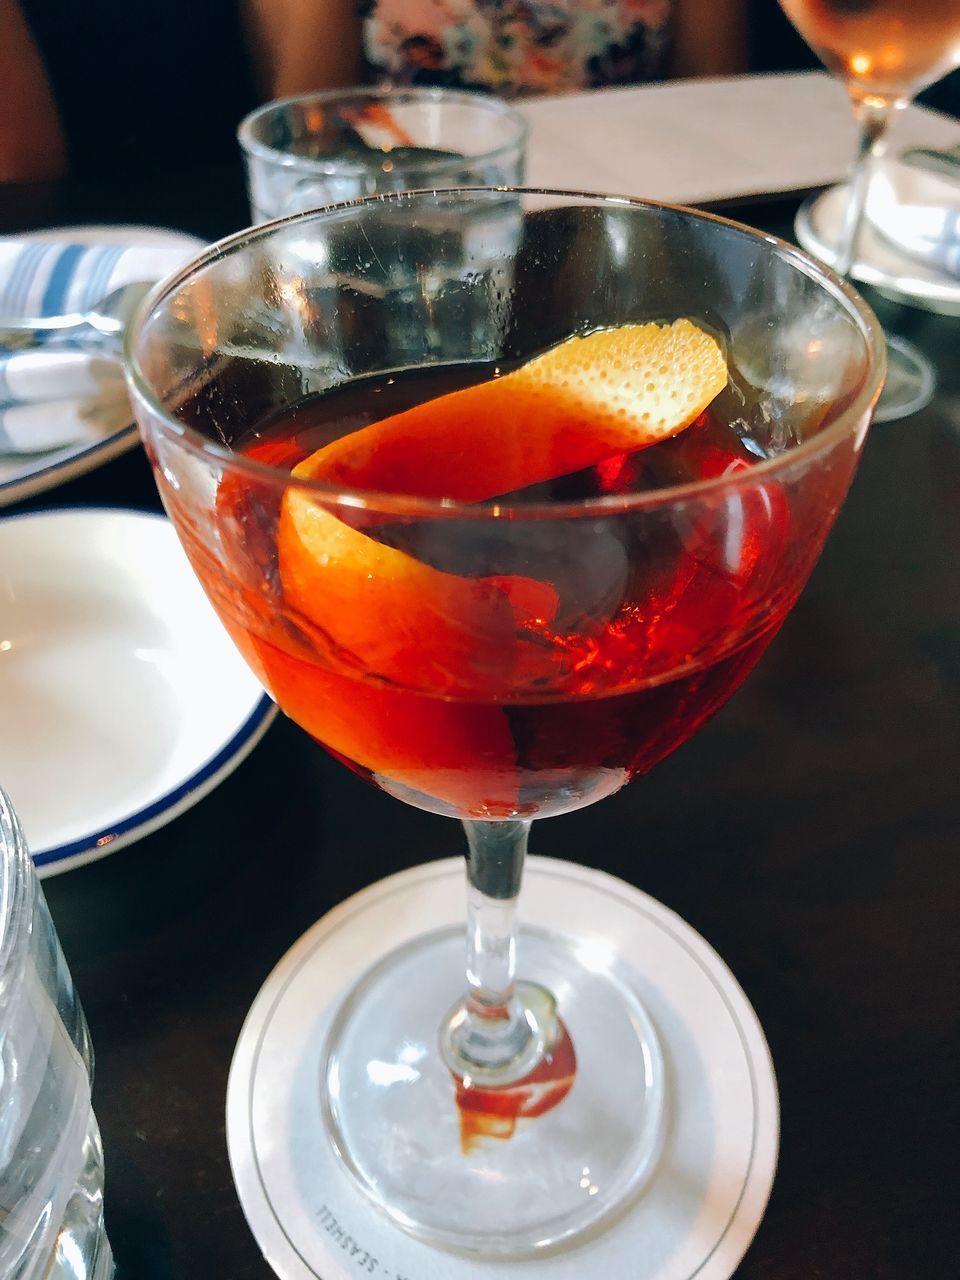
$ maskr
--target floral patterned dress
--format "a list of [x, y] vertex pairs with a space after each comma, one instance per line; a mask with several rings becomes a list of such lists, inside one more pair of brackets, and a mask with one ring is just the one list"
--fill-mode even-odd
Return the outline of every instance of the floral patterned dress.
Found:
[[361, 0], [366, 61], [373, 80], [404, 84], [452, 86], [486, 90], [504, 97], [565, 92], [663, 77], [669, 44], [672, 0]]

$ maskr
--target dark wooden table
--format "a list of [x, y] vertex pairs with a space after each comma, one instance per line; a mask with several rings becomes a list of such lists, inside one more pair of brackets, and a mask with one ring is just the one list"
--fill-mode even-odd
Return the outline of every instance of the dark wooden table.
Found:
[[[785, 627], [743, 689], [707, 728], [645, 779], [593, 808], [534, 827], [533, 849], [619, 874], [673, 907], [717, 948], [752, 999], [770, 1042], [782, 1096], [782, 1143], [778, 1175], [766, 1217], [738, 1273], [742, 1280], [941, 1280], [958, 1272], [955, 1188], [960, 767], [960, 385], [957, 321], [873, 299], [886, 322], [921, 345], [938, 364], [940, 384], [934, 404], [910, 420], [875, 428], [852, 492], [812, 580]], [[389, 872], [462, 850], [457, 824], [401, 806], [330, 760], [294, 725], [279, 719], [249, 759], [209, 797], [154, 835], [95, 864], [46, 881], [46, 892], [89, 1018], [97, 1053], [95, 1100], [106, 1150], [108, 1227], [122, 1276], [142, 1280], [267, 1280], [272, 1275], [246, 1225], [231, 1179], [223, 1131], [227, 1071], [242, 1020], [262, 981], [290, 944], [332, 904]], [[82, 220], [166, 224], [214, 238], [243, 224], [245, 211], [238, 167], [149, 185], [0, 191], [0, 227], [7, 230]], [[153, 484], [140, 449], [27, 505], [100, 503], [158, 507]], [[738, 208], [737, 217], [788, 235], [795, 204], [786, 202]]]

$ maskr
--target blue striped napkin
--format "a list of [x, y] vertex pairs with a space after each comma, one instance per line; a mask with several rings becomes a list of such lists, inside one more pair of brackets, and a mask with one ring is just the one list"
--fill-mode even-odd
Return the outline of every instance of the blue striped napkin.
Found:
[[866, 211], [867, 219], [881, 236], [907, 256], [935, 271], [954, 279], [960, 279], [960, 181], [894, 162], [886, 162], [878, 165], [871, 179]]
[[[132, 419], [117, 346], [92, 329], [87, 327], [39, 336], [27, 350], [18, 344], [0, 345], [0, 455], [33, 454], [73, 445], [93, 443], [131, 423]], [[45, 237], [0, 237], [0, 331], [4, 320], [85, 311], [121, 285], [135, 281], [157, 281], [190, 259], [194, 250], [186, 246], [68, 243]]]

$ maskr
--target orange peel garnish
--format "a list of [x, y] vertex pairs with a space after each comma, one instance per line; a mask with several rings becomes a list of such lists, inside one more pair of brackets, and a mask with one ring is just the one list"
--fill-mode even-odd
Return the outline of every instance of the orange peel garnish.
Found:
[[[638, 449], [674, 435], [693, 422], [727, 383], [727, 365], [717, 342], [687, 319], [668, 325], [629, 325], [570, 339], [505, 376], [442, 396], [377, 422], [320, 449], [293, 469], [293, 478], [412, 496], [481, 501], [591, 466], [612, 455]], [[523, 632], [547, 626], [556, 612], [557, 595], [549, 584], [518, 576], [468, 578], [436, 569], [401, 550], [383, 544], [338, 517], [335, 506], [307, 486], [291, 485], [283, 497], [278, 532], [278, 559], [285, 601], [306, 623], [322, 632], [341, 670], [348, 666], [401, 690], [420, 690], [451, 701], [499, 702], [507, 698], [540, 652], [522, 640]], [[364, 734], [337, 730], [328, 710], [301, 705], [287, 709], [328, 745], [368, 767], [398, 777], [383, 752], [364, 749]], [[489, 766], [496, 772], [510, 769], [512, 749], [498, 725], [491, 733]], [[309, 698], [308, 681], [298, 682], [297, 701]]]
[[466, 501], [482, 501], [586, 468], [614, 455], [634, 451], [676, 434], [692, 423], [726, 385], [728, 373], [724, 354], [715, 339], [685, 318], [668, 325], [633, 324], [573, 337], [502, 377], [444, 395], [361, 429], [315, 452], [294, 470], [297, 476], [376, 491]]

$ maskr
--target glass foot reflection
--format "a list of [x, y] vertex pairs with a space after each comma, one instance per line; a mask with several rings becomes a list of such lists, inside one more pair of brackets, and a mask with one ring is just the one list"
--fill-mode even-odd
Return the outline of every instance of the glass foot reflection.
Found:
[[932, 366], [925, 356], [912, 344], [898, 336], [887, 334], [887, 375], [874, 415], [877, 422], [895, 421], [917, 412], [926, 406], [932, 398], [936, 387], [936, 377]]
[[655, 1168], [663, 1138], [665, 1108], [663, 1060], [654, 1027], [630, 986], [630, 974], [602, 944], [578, 942], [541, 930], [521, 934], [520, 968], [544, 986], [527, 991], [556, 997], [559, 1018], [545, 1057], [525, 1076], [497, 1089], [452, 1074], [437, 1052], [438, 1027], [457, 993], [455, 975], [463, 953], [463, 929], [449, 929], [424, 936], [391, 953], [367, 973], [347, 998], [332, 1026], [320, 1082], [325, 1122], [337, 1152], [366, 1195], [405, 1230], [436, 1245], [491, 1256], [524, 1256], [597, 1230], [634, 1200]]

